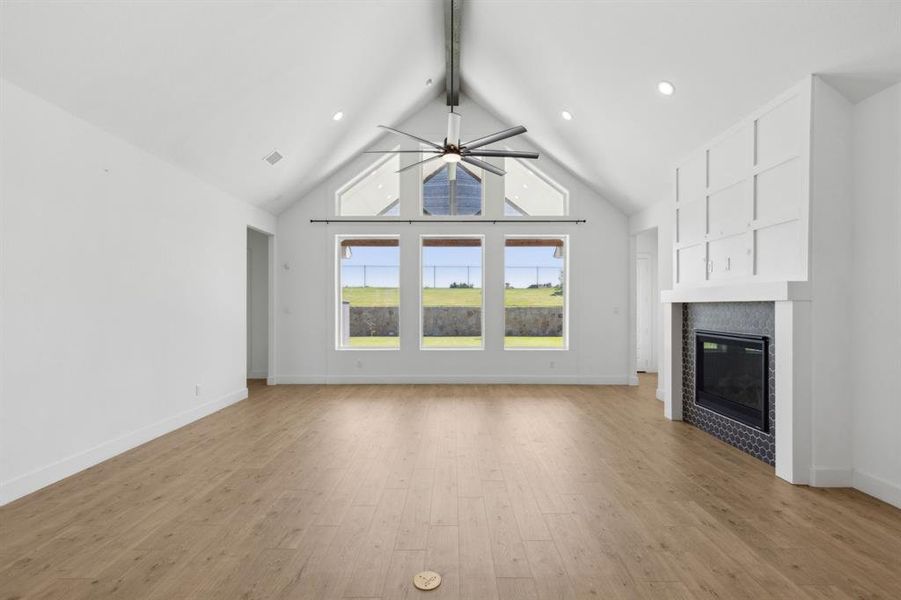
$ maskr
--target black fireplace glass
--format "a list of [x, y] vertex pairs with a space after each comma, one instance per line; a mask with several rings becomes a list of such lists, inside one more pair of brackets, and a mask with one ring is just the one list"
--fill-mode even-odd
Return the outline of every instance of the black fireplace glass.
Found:
[[766, 337], [697, 330], [695, 334], [696, 340], [696, 404], [762, 431], [768, 431], [768, 353]]

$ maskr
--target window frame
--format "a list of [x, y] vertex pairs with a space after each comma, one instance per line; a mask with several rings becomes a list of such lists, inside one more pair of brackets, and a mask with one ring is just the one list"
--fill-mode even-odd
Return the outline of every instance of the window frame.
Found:
[[[485, 274], [485, 246], [486, 236], [482, 234], [419, 234], [419, 351], [464, 351], [468, 352], [485, 350], [486, 333], [485, 328], [485, 307], [486, 303]], [[425, 247], [423, 243], [427, 239], [478, 239], [480, 243], [480, 286], [481, 294], [480, 317], [480, 345], [476, 347], [427, 347], [423, 345], [424, 339], [424, 313], [425, 309], [424, 300], [424, 251]]]
[[[401, 350], [402, 334], [402, 303], [401, 284], [402, 280], [401, 239], [400, 234], [355, 234], [335, 234], [333, 248], [335, 264], [334, 303], [334, 334], [335, 350], [340, 352], [351, 351], [361, 351], [392, 352]], [[354, 347], [342, 345], [342, 334], [341, 323], [343, 290], [341, 272], [341, 243], [346, 240], [362, 240], [365, 239], [388, 239], [397, 241], [398, 255], [398, 330], [397, 334], [398, 344], [393, 347]]]
[[508, 239], [522, 239], [526, 240], [537, 239], [563, 240], [563, 301], [563, 347], [506, 347], [506, 305], [504, 297], [504, 317], [503, 321], [504, 333], [502, 344], [503, 351], [517, 352], [521, 351], [536, 352], [568, 352], [570, 348], [569, 322], [571, 285], [570, 280], [571, 265], [570, 260], [570, 234], [539, 234], [535, 235], [519, 234], [506, 234], [503, 239], [504, 258], [503, 265], [504, 280], [506, 280], [507, 259], [506, 254]]

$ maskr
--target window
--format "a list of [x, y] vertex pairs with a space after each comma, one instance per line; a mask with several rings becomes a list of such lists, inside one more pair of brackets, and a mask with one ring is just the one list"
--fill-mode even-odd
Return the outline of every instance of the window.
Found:
[[395, 236], [353, 237], [338, 236], [337, 241], [338, 278], [337, 345], [338, 349], [395, 349], [399, 347], [399, 239]]
[[568, 193], [545, 177], [519, 160], [512, 158], [506, 158], [504, 168], [506, 172], [504, 178], [505, 200], [504, 212], [506, 216], [565, 216], [568, 212]]
[[460, 349], [481, 349], [483, 345], [482, 333], [483, 329], [482, 252], [483, 241], [481, 236], [441, 237], [422, 236], [421, 245], [421, 312], [421, 347], [427, 349], [451, 348]]
[[400, 159], [398, 154], [390, 155], [376, 163], [337, 192], [338, 214], [342, 216], [399, 216], [399, 200], [400, 178], [397, 172], [400, 168]]
[[456, 166], [456, 178], [453, 182], [449, 178], [449, 169], [454, 168], [441, 160], [434, 160], [422, 166], [423, 179], [422, 190], [423, 214], [429, 216], [473, 216], [482, 214], [483, 192], [483, 170], [459, 162]]
[[566, 349], [567, 315], [566, 293], [567, 289], [566, 259], [568, 242], [566, 236], [550, 237], [510, 237], [505, 238], [505, 349]]

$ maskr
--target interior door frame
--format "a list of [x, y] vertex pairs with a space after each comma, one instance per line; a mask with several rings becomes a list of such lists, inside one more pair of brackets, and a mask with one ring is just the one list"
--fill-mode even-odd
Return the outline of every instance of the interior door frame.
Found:
[[[636, 371], [652, 372], [656, 370], [655, 349], [655, 324], [653, 295], [650, 291], [654, 289], [653, 280], [655, 275], [654, 270], [654, 257], [649, 253], [637, 251], [635, 263], [635, 279], [636, 293], [635, 297], [636, 307], [635, 329], [636, 343]], [[648, 324], [648, 335], [644, 350], [645, 362], [644, 369], [640, 369], [641, 366], [637, 350], [640, 346], [639, 341], [641, 337], [638, 331], [638, 326], [641, 321], [640, 317], [641, 313], [640, 308], [643, 290], [646, 295], [652, 296], [648, 306], [648, 313], [645, 317]], [[647, 267], [647, 289], [642, 290], [637, 270], [642, 261], [646, 261]]]
[[[268, 297], [267, 308], [268, 333], [267, 338], [267, 357], [266, 380], [267, 385], [276, 385], [276, 368], [275, 370], [277, 348], [276, 339], [276, 259], [275, 255], [276, 249], [276, 243], [275, 234], [248, 224], [246, 228], [266, 236], [267, 240], [267, 271], [268, 275], [267, 288]], [[245, 323], [246, 332], [249, 331], [250, 323]], [[247, 297], [249, 289], [245, 288], [245, 298]], [[249, 263], [245, 265], [245, 269], [249, 272]]]

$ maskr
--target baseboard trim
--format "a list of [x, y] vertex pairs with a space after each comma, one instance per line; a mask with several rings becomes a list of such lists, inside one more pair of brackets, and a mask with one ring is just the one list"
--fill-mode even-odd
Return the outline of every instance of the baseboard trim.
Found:
[[331, 376], [309, 375], [281, 375], [274, 378], [275, 384], [322, 384], [326, 385], [339, 384], [538, 384], [561, 385], [628, 385], [628, 376], [580, 376], [572, 375], [550, 376], [497, 375], [485, 376], [410, 375], [392, 376], [350, 375]]
[[634, 374], [629, 376], [628, 381], [628, 385], [632, 386], [636, 386], [639, 385], [639, 379], [637, 375], [638, 374]]
[[249, 372], [246, 376], [247, 379], [267, 379], [268, 373], [264, 371], [259, 371], [257, 372]]
[[125, 434], [81, 452], [69, 456], [10, 480], [0, 482], [0, 506], [4, 505], [59, 481], [188, 424], [248, 397], [248, 388], [241, 388], [216, 399], [175, 415]]
[[664, 390], [661, 388], [657, 388], [655, 392], [655, 396], [657, 400], [663, 402], [665, 398], [664, 395]]
[[896, 484], [884, 479], [871, 474], [855, 470], [853, 473], [853, 487], [863, 492], [898, 508], [901, 508], [901, 485]]
[[811, 467], [809, 477], [809, 485], [813, 487], [851, 487], [853, 479], [853, 472], [851, 468], [841, 468]]

